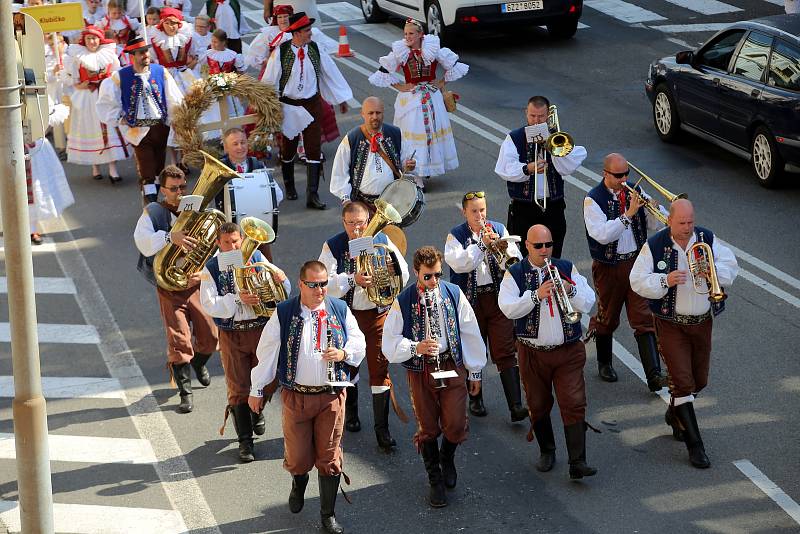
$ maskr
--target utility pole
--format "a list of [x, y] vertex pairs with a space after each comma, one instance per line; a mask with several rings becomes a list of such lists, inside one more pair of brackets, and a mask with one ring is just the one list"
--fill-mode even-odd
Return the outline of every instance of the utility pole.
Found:
[[20, 91], [15, 51], [16, 47], [11, 0], [0, 0], [0, 168], [2, 215], [4, 233], [5, 263], [8, 287], [8, 301], [15, 394], [13, 406], [21, 531], [27, 534], [48, 534], [54, 532], [51, 477], [49, 461], [48, 434], [45, 399], [42, 395], [29, 223]]

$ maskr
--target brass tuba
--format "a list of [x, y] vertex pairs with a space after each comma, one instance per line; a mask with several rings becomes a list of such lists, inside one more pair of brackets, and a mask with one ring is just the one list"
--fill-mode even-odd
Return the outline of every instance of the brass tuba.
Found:
[[[375, 253], [361, 252], [356, 260], [356, 272], [368, 273], [373, 279], [372, 284], [365, 289], [369, 300], [379, 306], [390, 306], [401, 290], [403, 285], [400, 268], [392, 258], [390, 247], [382, 244], [374, 244]], [[376, 212], [362, 235], [372, 237], [389, 223], [398, 224], [401, 220], [401, 216], [393, 206], [384, 200], [379, 198], [375, 202]]]
[[197, 240], [197, 245], [188, 252], [172, 242], [156, 254], [153, 265], [154, 275], [159, 287], [171, 291], [187, 290], [189, 278], [202, 269], [217, 250], [216, 239], [219, 228], [225, 221], [225, 216], [218, 210], [211, 208], [206, 210], [208, 205], [230, 179], [237, 177], [237, 174], [215, 158], [201, 150], [205, 161], [202, 172], [192, 193], [203, 198], [198, 211], [188, 210], [181, 212], [171, 231], [180, 231]]
[[[704, 242], [697, 242], [691, 246], [686, 253], [689, 268], [689, 272], [696, 294], [708, 294], [708, 300], [713, 303], [718, 303], [724, 301], [727, 297], [719, 283], [717, 275], [711, 246]], [[707, 289], [702, 289], [702, 277], [708, 281]]]
[[[234, 268], [234, 281], [237, 292], [246, 291], [258, 296], [261, 303], [252, 307], [255, 314], [264, 317], [271, 317], [279, 302], [286, 300], [287, 296], [283, 284], [275, 282], [272, 275], [276, 271], [266, 262], [257, 262], [240, 268]], [[245, 217], [240, 222], [240, 226], [245, 237], [241, 247], [242, 256], [245, 263], [249, 261], [261, 243], [270, 243], [275, 240], [275, 234], [272, 228], [265, 222], [253, 217]]]

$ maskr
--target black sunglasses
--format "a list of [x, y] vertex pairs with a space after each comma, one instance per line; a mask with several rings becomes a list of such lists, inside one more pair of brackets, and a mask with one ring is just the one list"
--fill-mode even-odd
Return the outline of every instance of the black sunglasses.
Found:
[[548, 248], [552, 248], [554, 243], [553, 241], [549, 241], [549, 242], [530, 243], [533, 248], [539, 250], [537, 249]]
[[302, 280], [303, 284], [307, 286], [308, 288], [312, 289], [321, 288], [325, 288], [328, 284], [328, 280], [318, 282], [314, 282]]
[[440, 271], [438, 272], [432, 273], [428, 273], [423, 275], [423, 280], [427, 281], [431, 280], [432, 277], [436, 277], [434, 278], [439, 279], [441, 278], [443, 273]]
[[184, 184], [182, 185], [169, 187], [163, 186], [163, 188], [173, 193], [180, 191], [186, 191], [188, 188], [188, 184]]
[[613, 176], [618, 179], [620, 179], [626, 177], [630, 174], [630, 169], [627, 170], [623, 172], [613, 172], [604, 169], [604, 173], [605, 172]]

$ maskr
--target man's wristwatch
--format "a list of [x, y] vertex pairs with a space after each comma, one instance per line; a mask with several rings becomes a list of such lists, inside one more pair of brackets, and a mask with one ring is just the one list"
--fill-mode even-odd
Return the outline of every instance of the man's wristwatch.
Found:
[[167, 244], [171, 244], [172, 242], [171, 234], [170, 232], [166, 232], [165, 235], [165, 241]]

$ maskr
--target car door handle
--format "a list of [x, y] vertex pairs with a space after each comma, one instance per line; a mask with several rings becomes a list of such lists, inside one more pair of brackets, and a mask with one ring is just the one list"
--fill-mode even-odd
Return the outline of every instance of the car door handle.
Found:
[[760, 96], [761, 92], [761, 91], [757, 89], [753, 89], [750, 94], [752, 98], [757, 98]]
[[713, 85], [718, 86], [719, 86], [720, 82], [720, 79], [718, 78], [714, 78], [712, 81]]

